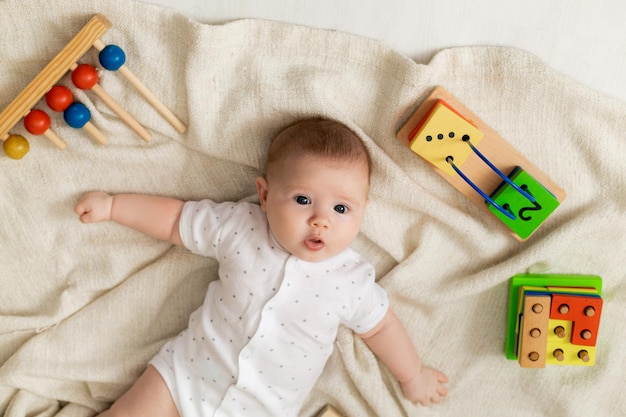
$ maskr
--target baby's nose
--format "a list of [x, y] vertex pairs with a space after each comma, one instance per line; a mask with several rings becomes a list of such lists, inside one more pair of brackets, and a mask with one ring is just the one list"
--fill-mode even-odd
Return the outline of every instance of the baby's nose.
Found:
[[317, 228], [324, 229], [328, 229], [329, 227], [329, 223], [328, 218], [322, 215], [317, 214], [313, 216], [312, 216], [310, 220], [310, 225]]

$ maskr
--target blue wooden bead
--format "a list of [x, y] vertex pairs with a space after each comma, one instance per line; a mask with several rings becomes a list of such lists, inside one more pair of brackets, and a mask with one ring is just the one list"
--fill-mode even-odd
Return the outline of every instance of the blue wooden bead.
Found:
[[99, 54], [99, 59], [102, 66], [106, 69], [111, 71], [115, 71], [119, 69], [124, 64], [126, 59], [124, 51], [120, 47], [116, 45], [108, 45], [102, 49]]
[[64, 119], [68, 125], [74, 128], [80, 128], [84, 127], [86, 123], [90, 120], [91, 116], [90, 112], [87, 107], [83, 104], [79, 102], [73, 102], [64, 112]]

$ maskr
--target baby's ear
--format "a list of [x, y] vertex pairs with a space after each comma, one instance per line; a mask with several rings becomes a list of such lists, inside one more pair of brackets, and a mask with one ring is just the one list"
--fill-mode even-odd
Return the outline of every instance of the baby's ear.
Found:
[[260, 206], [261, 204], [261, 208], [265, 213], [268, 190], [268, 184], [267, 180], [263, 177], [257, 177], [256, 180], [256, 186], [259, 198]]

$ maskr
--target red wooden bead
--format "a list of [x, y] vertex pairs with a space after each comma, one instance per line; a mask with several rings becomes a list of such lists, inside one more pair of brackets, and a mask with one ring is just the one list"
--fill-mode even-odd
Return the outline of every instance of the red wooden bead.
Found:
[[41, 110], [35, 110], [30, 111], [24, 118], [24, 125], [28, 132], [34, 135], [41, 135], [49, 129], [50, 125], [50, 118], [46, 113]]
[[98, 81], [99, 76], [96, 68], [90, 65], [86, 64], [79, 64], [72, 72], [71, 78], [74, 84], [79, 88], [85, 90], [91, 89]]
[[46, 102], [51, 109], [58, 112], [62, 112], [73, 103], [73, 94], [68, 88], [63, 86], [58, 85], [53, 87], [46, 95]]

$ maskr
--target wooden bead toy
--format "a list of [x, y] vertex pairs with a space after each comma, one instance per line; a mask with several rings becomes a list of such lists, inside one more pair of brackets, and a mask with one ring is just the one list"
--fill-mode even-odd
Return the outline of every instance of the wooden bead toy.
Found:
[[70, 90], [57, 84], [64, 75], [72, 70], [72, 81], [77, 88], [92, 91], [144, 140], [149, 142], [151, 134], [142, 126], [106, 92], [102, 88], [98, 83], [99, 76], [96, 68], [87, 64], [78, 64], [78, 60], [92, 47], [98, 48], [100, 63], [105, 69], [122, 73], [139, 92], [178, 132], [183, 133], [187, 128], [125, 65], [126, 58], [122, 49], [116, 45], [105, 46], [100, 37], [112, 26], [110, 21], [100, 13], [91, 18], [88, 22], [0, 114], [0, 140], [4, 141], [3, 148], [9, 157], [16, 159], [23, 157], [30, 147], [27, 140], [23, 136], [10, 134], [11, 129], [23, 118], [27, 131], [34, 135], [43, 134], [61, 150], [68, 146], [50, 128], [52, 122], [45, 112], [32, 109], [44, 96], [49, 107], [55, 111], [62, 112], [65, 120], [72, 127], [86, 129], [100, 144], [105, 144], [108, 139], [90, 122], [91, 114], [85, 105], [74, 101]]

